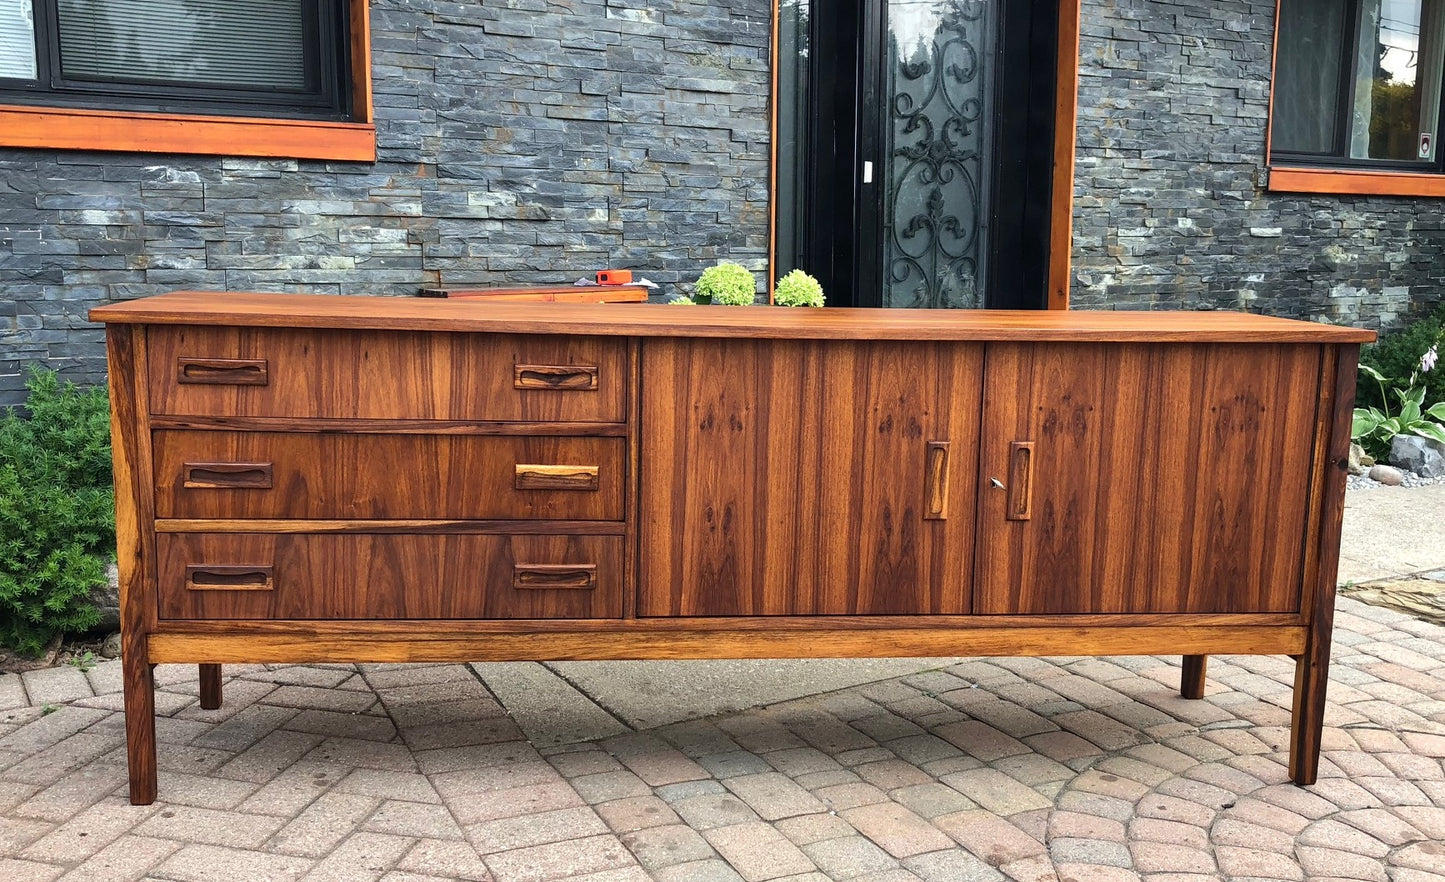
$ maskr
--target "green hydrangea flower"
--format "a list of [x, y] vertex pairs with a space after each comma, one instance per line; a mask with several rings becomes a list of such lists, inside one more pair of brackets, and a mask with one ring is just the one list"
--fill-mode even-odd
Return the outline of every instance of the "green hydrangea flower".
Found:
[[754, 274], [741, 265], [730, 262], [722, 262], [705, 270], [697, 281], [694, 296], [697, 302], [727, 305], [748, 305], [754, 303], [757, 286]]
[[825, 299], [822, 287], [816, 278], [798, 269], [794, 269], [778, 280], [774, 293], [774, 303], [781, 306], [823, 307]]

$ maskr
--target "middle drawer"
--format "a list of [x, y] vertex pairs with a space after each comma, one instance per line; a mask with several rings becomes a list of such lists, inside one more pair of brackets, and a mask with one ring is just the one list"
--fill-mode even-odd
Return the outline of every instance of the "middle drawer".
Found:
[[190, 519], [492, 519], [623, 520], [626, 438], [615, 437], [386, 434], [324, 434], [157, 430], [153, 436], [157, 517]]

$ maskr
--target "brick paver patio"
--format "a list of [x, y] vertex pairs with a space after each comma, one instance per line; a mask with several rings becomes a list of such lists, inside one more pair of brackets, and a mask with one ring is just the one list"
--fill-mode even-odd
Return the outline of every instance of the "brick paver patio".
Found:
[[1445, 629], [1344, 599], [1339, 605], [1321, 781], [1306, 790], [1287, 783], [1284, 755], [1293, 663], [1285, 658], [1214, 657], [1205, 701], [1180, 699], [1178, 658], [983, 659], [748, 711], [578, 743], [534, 749], [470, 665], [228, 666], [224, 708], [200, 710], [194, 666], [158, 668], [160, 802], [143, 808], [127, 805], [118, 663], [0, 677], [0, 880], [435, 880], [628, 882], [994, 880], [1202, 882], [1211, 879], [1355, 879], [1373, 882], [1445, 881]]

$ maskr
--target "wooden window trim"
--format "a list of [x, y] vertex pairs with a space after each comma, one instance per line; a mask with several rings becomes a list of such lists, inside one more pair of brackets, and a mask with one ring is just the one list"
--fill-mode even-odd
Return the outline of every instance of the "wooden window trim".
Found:
[[349, 122], [134, 112], [130, 111], [0, 105], [0, 146], [11, 147], [358, 161], [374, 161], [376, 156], [372, 101], [368, 0], [352, 0], [350, 21], [352, 97], [356, 120]]
[[1275, 166], [1270, 168], [1268, 188], [1270, 192], [1421, 197], [1445, 197], [1445, 174], [1420, 173], [1286, 167]]

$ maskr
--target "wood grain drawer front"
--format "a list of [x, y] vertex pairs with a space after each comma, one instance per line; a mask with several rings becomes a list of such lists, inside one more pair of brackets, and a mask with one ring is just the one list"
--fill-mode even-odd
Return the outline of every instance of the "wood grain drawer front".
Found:
[[448, 435], [322, 434], [161, 430], [153, 435], [158, 518], [364, 519], [498, 519], [623, 520], [626, 439], [605, 437], [539, 437]]
[[998, 344], [989, 344], [986, 363], [975, 612], [994, 614], [1292, 612], [1299, 609], [1321, 360], [1320, 347], [1307, 345]]
[[167, 533], [158, 535], [159, 613], [161, 619], [475, 619], [618, 618], [622, 614], [623, 536], [472, 534], [424, 535], [390, 534], [263, 534]]
[[157, 415], [366, 419], [622, 422], [625, 414], [626, 342], [620, 338], [413, 332], [164, 326], [152, 326], [147, 333], [151, 411]]

